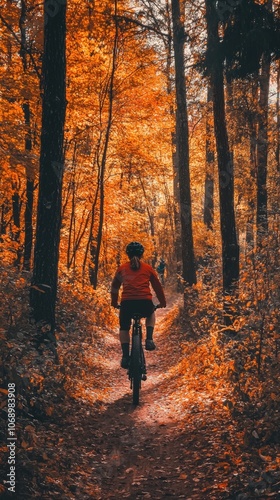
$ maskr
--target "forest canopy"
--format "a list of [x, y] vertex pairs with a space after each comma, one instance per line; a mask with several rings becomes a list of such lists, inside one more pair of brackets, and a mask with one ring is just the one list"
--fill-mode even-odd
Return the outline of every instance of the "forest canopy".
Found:
[[[54, 315], [58, 276], [79, 286], [91, 286], [93, 291], [108, 284], [116, 267], [123, 260], [125, 245], [132, 240], [141, 241], [145, 248], [145, 258], [155, 266], [160, 257], [167, 259], [169, 275], [182, 287], [196, 284], [198, 272], [210, 264], [215, 268], [213, 284], [229, 296], [239, 287], [240, 271], [250, 253], [264, 259], [263, 249], [274, 245], [278, 218], [279, 140], [279, 6], [277, 2], [248, 0], [229, 2], [135, 1], [77, 2], [47, 1], [42, 6], [32, 1], [2, 2], [0, 18], [1, 40], [1, 132], [0, 143], [1, 175], [1, 252], [4, 263], [33, 273], [31, 283], [34, 288], [43, 283], [51, 288]], [[53, 38], [59, 55], [55, 58], [49, 41]], [[46, 246], [47, 241], [55, 241], [54, 255]]]

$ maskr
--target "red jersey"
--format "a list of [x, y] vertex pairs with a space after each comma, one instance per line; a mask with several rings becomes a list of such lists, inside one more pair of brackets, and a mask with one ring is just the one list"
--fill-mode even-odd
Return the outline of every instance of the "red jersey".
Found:
[[131, 269], [130, 262], [123, 264], [119, 267], [113, 280], [111, 290], [112, 304], [116, 306], [118, 302], [118, 292], [121, 286], [123, 286], [121, 301], [128, 300], [152, 299], [152, 294], [150, 286], [150, 283], [161, 305], [164, 307], [166, 306], [166, 301], [163, 289], [155, 271], [150, 265], [141, 261], [140, 264], [140, 268], [136, 270]]

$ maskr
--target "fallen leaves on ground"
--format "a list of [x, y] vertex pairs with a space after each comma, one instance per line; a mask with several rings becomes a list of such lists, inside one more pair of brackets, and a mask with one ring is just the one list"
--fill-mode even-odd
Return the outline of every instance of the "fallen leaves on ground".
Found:
[[[142, 386], [140, 407], [134, 408], [131, 403], [131, 393], [126, 372], [119, 367], [120, 350], [115, 322], [103, 329], [85, 321], [86, 313], [72, 321], [75, 302], [61, 307], [60, 316], [62, 325], [57, 334], [59, 361], [57, 366], [47, 345], [40, 354], [32, 341], [32, 329], [23, 313], [14, 326], [5, 331], [5, 342], [3, 351], [5, 383], [12, 380], [17, 386], [17, 484], [21, 500], [33, 498], [50, 499], [157, 499], [169, 498], [191, 500], [239, 500], [280, 498], [279, 402], [275, 379], [268, 384], [257, 380], [253, 388], [248, 382], [246, 391], [238, 392], [231, 376], [236, 370], [235, 353], [240, 351], [235, 339], [223, 344], [217, 334], [196, 336], [195, 327], [191, 334], [181, 310], [181, 296], [168, 290], [169, 306], [165, 311], [159, 311], [156, 338], [158, 349], [153, 353], [147, 353], [148, 379]], [[0, 395], [0, 408], [5, 423], [7, 414], [7, 389], [4, 383]], [[0, 479], [5, 479], [8, 449], [4, 429], [1, 465], [5, 465]], [[2, 485], [0, 495], [7, 495]]]

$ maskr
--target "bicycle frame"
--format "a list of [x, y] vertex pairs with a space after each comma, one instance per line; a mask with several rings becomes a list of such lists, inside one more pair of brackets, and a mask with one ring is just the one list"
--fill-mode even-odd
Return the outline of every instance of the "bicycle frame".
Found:
[[[139, 393], [141, 386], [141, 380], [145, 381], [147, 379], [146, 372], [146, 364], [144, 352], [142, 344], [142, 329], [141, 320], [142, 316], [138, 313], [132, 315], [133, 324], [132, 322], [132, 341], [130, 353], [130, 361], [128, 371], [128, 376], [130, 381], [130, 385], [133, 392], [133, 402], [134, 406], [139, 404]], [[160, 305], [156, 305], [153, 310], [156, 310]], [[116, 308], [120, 309], [120, 305]]]
[[141, 316], [138, 314], [134, 314], [132, 317], [133, 321], [132, 330], [132, 343], [130, 357], [130, 363], [128, 371], [128, 375], [130, 382], [131, 388], [133, 392], [133, 403], [138, 406], [139, 402], [139, 391], [141, 387], [141, 381], [146, 379], [146, 365], [144, 352], [142, 344], [142, 333]]

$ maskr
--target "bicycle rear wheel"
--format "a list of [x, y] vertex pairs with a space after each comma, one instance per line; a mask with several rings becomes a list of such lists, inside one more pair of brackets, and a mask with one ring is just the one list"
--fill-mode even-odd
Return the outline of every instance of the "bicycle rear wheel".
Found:
[[132, 380], [133, 402], [134, 406], [139, 404], [139, 395], [141, 384], [141, 343], [139, 334], [133, 337], [133, 346], [131, 356], [131, 366], [132, 370], [131, 375]]

